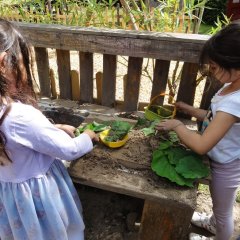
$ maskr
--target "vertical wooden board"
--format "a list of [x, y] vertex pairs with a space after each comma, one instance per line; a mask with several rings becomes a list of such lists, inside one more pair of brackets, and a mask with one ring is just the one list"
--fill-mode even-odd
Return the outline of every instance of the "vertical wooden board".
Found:
[[70, 57], [70, 52], [67, 50], [62, 50], [58, 49], [56, 50], [57, 54], [57, 58], [58, 72], [59, 80], [60, 94], [60, 98], [63, 99], [72, 99], [72, 91], [71, 76]]
[[80, 99], [80, 87], [79, 74], [77, 70], [71, 70], [71, 74], [72, 90], [72, 100], [77, 101], [81, 100]]
[[203, 94], [200, 105], [200, 108], [204, 109], [208, 109], [210, 105], [211, 101], [211, 100], [213, 96], [222, 86], [222, 85], [219, 81], [210, 79], [211, 78], [207, 78], [206, 80], [206, 84], [205, 85]]
[[190, 222], [194, 211], [191, 207], [186, 205], [182, 206], [176, 202], [165, 200], [159, 202], [161, 203], [148, 200], [145, 200], [142, 216], [139, 235], [139, 240], [173, 240], [171, 239], [183, 240], [187, 239], [189, 226], [190, 226]]
[[104, 54], [103, 57], [103, 73], [102, 92], [102, 105], [110, 107], [114, 107], [115, 102], [116, 84], [116, 59], [117, 59], [116, 55], [110, 55]]
[[93, 101], [93, 53], [81, 52], [79, 53], [80, 71], [80, 101], [84, 103], [85, 102], [92, 103]]
[[143, 58], [129, 57], [128, 64], [128, 68], [126, 86], [126, 90], [124, 93], [124, 111], [134, 111], [138, 110], [138, 102], [140, 86], [140, 79], [141, 77]]
[[51, 97], [51, 87], [50, 78], [49, 71], [50, 73], [49, 64], [48, 53], [46, 48], [38, 47], [36, 47], [34, 48], [35, 52], [35, 58], [38, 71], [38, 75], [39, 79], [40, 87], [41, 94], [42, 96]]
[[50, 69], [49, 73], [50, 77], [51, 87], [51, 92], [52, 96], [54, 99], [58, 98], [58, 95], [56, 85], [56, 81], [54, 73], [54, 70], [52, 69]]
[[102, 87], [103, 77], [103, 73], [101, 72], [97, 72], [96, 75], [96, 80], [97, 96], [97, 103], [100, 104], [102, 103], [102, 94], [103, 96], [102, 91]]
[[[185, 62], [183, 65], [182, 73], [180, 82], [176, 101], [182, 101], [190, 105], [193, 105], [194, 101], [195, 94], [196, 88], [196, 81], [198, 70], [198, 64], [194, 63], [189, 63]], [[178, 114], [178, 116], [189, 118], [191, 117], [182, 114]]]
[[[166, 61], [157, 59], [155, 63], [154, 73], [153, 78], [153, 82], [151, 94], [151, 99], [152, 99], [156, 96], [161, 93], [164, 93], [166, 90], [168, 78], [170, 63], [170, 61]], [[156, 99], [156, 103], [160, 105], [164, 103], [163, 102], [164, 98], [163, 97], [161, 98]]]

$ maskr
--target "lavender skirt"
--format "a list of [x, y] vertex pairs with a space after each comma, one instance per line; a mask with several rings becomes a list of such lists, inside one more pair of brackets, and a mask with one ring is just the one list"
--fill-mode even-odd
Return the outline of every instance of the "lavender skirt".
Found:
[[82, 209], [80, 201], [71, 179], [67, 171], [62, 162], [55, 160], [48, 172], [42, 178], [33, 178], [21, 183], [12, 183], [0, 182], [0, 240], [6, 240], [83, 240], [84, 238], [84, 224], [82, 218]]

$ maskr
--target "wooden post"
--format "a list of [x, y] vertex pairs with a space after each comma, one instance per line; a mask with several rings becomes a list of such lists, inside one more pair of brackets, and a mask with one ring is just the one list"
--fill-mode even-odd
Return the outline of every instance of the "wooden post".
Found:
[[71, 70], [71, 74], [72, 90], [72, 99], [75, 101], [79, 101], [80, 99], [80, 85], [79, 74], [77, 70]]
[[51, 89], [52, 97], [55, 99], [57, 99], [59, 94], [58, 93], [56, 87], [56, 81], [54, 71], [53, 69], [50, 69], [49, 74], [50, 75]]
[[140, 233], [139, 240], [172, 240], [176, 239], [179, 240], [183, 240], [187, 239], [188, 231], [190, 224], [191, 219], [194, 211], [190, 206], [181, 205], [177, 202], [169, 201], [166, 199], [159, 202], [152, 201], [148, 200], [145, 200], [143, 212], [141, 222], [140, 229]]
[[102, 103], [102, 87], [103, 73], [101, 72], [97, 72], [96, 75], [96, 80], [97, 96], [97, 103], [100, 104]]

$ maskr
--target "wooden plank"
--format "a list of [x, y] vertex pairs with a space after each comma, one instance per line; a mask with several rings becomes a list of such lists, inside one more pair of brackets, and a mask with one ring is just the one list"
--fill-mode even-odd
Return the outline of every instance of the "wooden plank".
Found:
[[103, 73], [101, 72], [97, 72], [96, 75], [96, 80], [97, 96], [97, 103], [100, 104], [102, 103], [102, 94], [103, 96], [102, 91], [102, 87], [103, 77]]
[[58, 98], [58, 94], [56, 86], [56, 81], [54, 72], [53, 68], [52, 70], [51, 68], [49, 73], [50, 75], [51, 89], [52, 96], [54, 99]]
[[116, 75], [117, 57], [114, 55], [110, 55], [104, 54], [103, 57], [103, 73], [102, 92], [104, 93], [102, 96], [102, 105], [110, 107], [113, 107], [115, 103], [116, 82]]
[[[158, 94], [163, 93], [166, 91], [167, 82], [168, 78], [170, 63], [170, 61], [166, 61], [157, 59], [155, 63], [154, 73], [153, 78], [153, 82], [151, 95], [151, 99], [158, 95]], [[159, 98], [161, 99], [156, 102], [159, 104], [163, 104], [163, 102], [164, 98]]]
[[58, 73], [59, 81], [60, 93], [60, 97], [64, 99], [72, 99], [72, 88], [71, 77], [70, 56], [70, 52], [67, 50], [62, 50], [58, 49], [56, 50], [57, 56]]
[[140, 80], [141, 76], [143, 59], [141, 58], [129, 57], [128, 64], [128, 68], [126, 85], [126, 90], [124, 93], [124, 111], [134, 111], [138, 110], [138, 103], [140, 84]]
[[[181, 78], [177, 97], [177, 101], [182, 101], [190, 105], [193, 105], [196, 88], [196, 79], [198, 71], [198, 64], [185, 62], [183, 65]], [[188, 118], [190, 117], [182, 114], [178, 114], [179, 117], [183, 117]]]
[[72, 100], [77, 101], [81, 100], [80, 99], [80, 87], [79, 72], [76, 70], [71, 70], [71, 74], [72, 90]]
[[79, 53], [80, 71], [80, 100], [83, 104], [85, 102], [92, 103], [93, 101], [93, 53], [81, 52]]
[[49, 62], [47, 49], [45, 48], [40, 47], [36, 47], [34, 48], [35, 52], [35, 58], [38, 71], [39, 83], [40, 83], [41, 95], [47, 97], [51, 97], [51, 87], [49, 71], [50, 71], [49, 66]]
[[185, 206], [175, 202], [168, 201], [168, 199], [164, 199], [159, 203], [152, 201], [145, 200], [144, 206], [140, 228], [140, 235], [139, 240], [148, 240], [173, 239], [184, 240], [188, 238], [188, 234], [190, 222], [194, 211], [194, 209], [190, 207]]
[[[94, 158], [92, 160], [88, 159], [81, 159], [74, 161], [68, 169], [70, 175], [74, 182], [97, 188], [118, 193], [127, 195], [138, 198], [151, 200], [160, 203], [165, 199], [171, 204], [171, 201], [178, 203], [183, 206], [187, 206], [193, 209], [195, 208], [197, 192], [197, 188], [188, 188], [174, 187], [174, 185], [168, 184], [155, 177], [156, 178], [150, 178], [144, 177], [142, 173], [143, 169], [138, 170], [134, 169], [122, 169], [119, 164], [113, 159], [109, 162], [105, 160], [104, 156], [102, 156], [102, 160], [95, 161]], [[119, 165], [118, 170], [116, 175], [116, 169], [118, 165]]]
[[23, 33], [33, 46], [42, 47], [46, 47], [58, 49], [73, 50], [85, 52], [97, 53], [113, 55], [118, 55], [167, 60], [185, 61], [198, 63], [199, 55], [203, 45], [209, 37], [208, 35], [176, 33], [144, 32], [130, 31], [115, 29], [107, 29], [87, 28], [42, 24], [34, 24], [18, 23]]

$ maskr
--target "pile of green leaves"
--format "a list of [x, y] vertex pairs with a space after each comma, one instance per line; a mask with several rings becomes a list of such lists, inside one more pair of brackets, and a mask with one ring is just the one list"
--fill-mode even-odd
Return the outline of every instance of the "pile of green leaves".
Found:
[[128, 122], [120, 121], [115, 121], [111, 124], [110, 129], [110, 130], [108, 134], [105, 139], [106, 141], [111, 142], [116, 142], [122, 140], [130, 130], [132, 126]]
[[108, 124], [101, 124], [94, 121], [93, 122], [88, 124], [84, 126], [79, 126], [81, 127], [76, 128], [75, 132], [75, 136], [78, 136], [87, 129], [89, 129], [95, 132], [100, 132], [106, 130], [108, 128]]
[[151, 165], [152, 170], [159, 176], [164, 177], [177, 184], [183, 186], [193, 187], [195, 180], [200, 178], [207, 177], [210, 172], [209, 168], [203, 163], [201, 156], [179, 145], [175, 145], [170, 141], [162, 141], [159, 146], [160, 147], [153, 152], [153, 157]]

